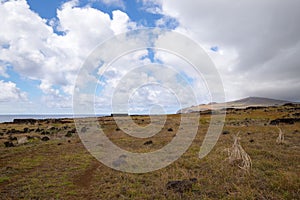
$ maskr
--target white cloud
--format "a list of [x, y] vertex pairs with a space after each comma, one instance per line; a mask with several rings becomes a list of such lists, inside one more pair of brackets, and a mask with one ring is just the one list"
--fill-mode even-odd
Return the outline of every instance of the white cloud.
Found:
[[10, 81], [9, 82], [5, 82], [2, 80], [0, 80], [0, 92], [1, 90], [0, 97], [0, 102], [14, 102], [23, 101], [27, 101], [27, 95], [26, 93], [21, 91], [16, 85], [16, 84]]
[[119, 10], [117, 10], [112, 12], [113, 18], [113, 19], [110, 26], [112, 30], [113, 30], [115, 34], [118, 34], [123, 33], [129, 30], [136, 28], [136, 24], [132, 22], [130, 22], [130, 20], [127, 14]]
[[[68, 100], [73, 92], [73, 88], [78, 71], [86, 58], [93, 49], [100, 43], [114, 35], [135, 27], [126, 14], [120, 11], [113, 11], [113, 19], [110, 19], [109, 15], [91, 7], [77, 7], [78, 1], [70, 1], [63, 4], [61, 8], [57, 10], [57, 20], [50, 22], [54, 27], [48, 25], [46, 20], [42, 19], [39, 15], [30, 10], [29, 6], [25, 0], [17, 1], [3, 1], [0, 5], [0, 18], [4, 19], [1, 25], [2, 30], [0, 34], [0, 59], [1, 63], [8, 63], [13, 66], [13, 70], [23, 76], [33, 80], [37, 80], [41, 82], [39, 87], [49, 99], [53, 101], [64, 102], [59, 100], [64, 94]], [[0, 75], [7, 76], [5, 68], [1, 66]], [[61, 36], [54, 32], [54, 28], [63, 33]], [[63, 108], [66, 105], [62, 104]]]
[[[185, 1], [177, 0], [172, 1], [162, 0], [161, 3], [162, 12], [166, 15], [177, 19], [179, 26], [176, 30], [194, 39], [202, 45], [210, 54], [222, 76], [228, 99], [229, 100], [252, 95], [259, 95], [276, 98], [284, 98], [284, 93], [289, 100], [300, 100], [300, 88], [292, 91], [289, 89], [291, 81], [299, 83], [300, 72], [299, 67], [300, 63], [298, 57], [300, 38], [300, 27], [297, 22], [300, 17], [299, 7], [300, 2], [291, 0], [283, 1], [279, 0], [269, 1], [233, 1], [227, 2], [219, 0], [201, 1], [197, 1], [189, 0]], [[224, 54], [223, 56], [209, 51], [210, 47], [215, 45], [219, 46]], [[276, 80], [280, 79], [282, 83], [286, 87], [278, 87]], [[260, 88], [266, 85], [269, 85], [264, 89]], [[291, 91], [288, 95], [286, 91]], [[250, 84], [254, 82], [258, 84]]]

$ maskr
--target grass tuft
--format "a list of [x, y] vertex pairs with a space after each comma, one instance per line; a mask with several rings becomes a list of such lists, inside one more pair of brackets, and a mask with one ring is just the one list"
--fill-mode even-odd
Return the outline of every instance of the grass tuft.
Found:
[[281, 129], [277, 126], [278, 130], [279, 130], [279, 134], [276, 140], [276, 143], [279, 144], [284, 144], [284, 135]]
[[239, 141], [240, 141], [240, 137], [238, 137], [239, 133], [235, 136], [234, 137], [234, 142], [231, 148], [228, 149], [228, 159], [230, 164], [236, 164], [242, 169], [249, 173], [251, 169], [252, 165], [252, 161], [250, 157], [245, 150], [244, 150]]

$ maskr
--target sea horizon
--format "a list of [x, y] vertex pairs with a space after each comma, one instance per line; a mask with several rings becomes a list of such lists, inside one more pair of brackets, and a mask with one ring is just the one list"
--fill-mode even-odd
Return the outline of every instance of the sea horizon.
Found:
[[68, 118], [87, 117], [92, 117], [96, 116], [99, 117], [105, 116], [109, 116], [109, 114], [0, 114], [0, 123], [9, 122], [13, 122], [14, 119], [53, 119]]

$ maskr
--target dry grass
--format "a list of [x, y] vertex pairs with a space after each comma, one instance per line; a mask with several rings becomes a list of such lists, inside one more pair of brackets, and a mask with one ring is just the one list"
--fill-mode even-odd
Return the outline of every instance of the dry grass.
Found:
[[242, 169], [249, 173], [251, 169], [252, 165], [252, 161], [250, 157], [243, 148], [240, 143], [240, 141], [239, 132], [238, 134], [234, 136], [234, 142], [231, 148], [228, 149], [228, 160], [230, 164], [236, 164]]
[[[76, 134], [69, 138], [64, 137], [65, 133], [75, 127], [73, 123], [57, 124], [40, 124], [39, 127], [45, 129], [50, 126], [61, 128], [61, 132], [49, 133], [50, 141], [44, 142], [37, 140], [33, 140], [28, 143], [9, 148], [4, 147], [3, 143], [8, 137], [4, 130], [22, 130], [26, 127], [36, 129], [38, 125], [10, 124], [0, 124], [0, 133], [4, 133], [0, 139], [0, 199], [121, 199], [283, 199], [299, 199], [300, 193], [300, 183], [299, 179], [300, 169], [300, 123], [288, 124], [279, 124], [284, 133], [285, 145], [276, 145], [275, 138], [279, 135], [274, 125], [269, 125], [269, 121], [299, 112], [300, 105], [295, 111], [291, 111], [289, 107], [284, 107], [253, 110], [234, 110], [227, 114], [225, 128], [230, 134], [221, 135], [216, 145], [210, 153], [203, 160], [198, 158], [199, 150], [209, 125], [210, 115], [202, 115], [200, 120], [201, 124], [197, 135], [189, 150], [179, 159], [165, 168], [147, 174], [133, 174], [123, 173], [109, 168], [99, 162], [88, 153]], [[109, 118], [102, 119], [100, 124], [110, 139], [119, 146], [132, 152], [150, 152], [159, 149], [170, 142], [178, 130], [179, 116], [175, 115], [168, 119], [165, 126], [159, 134], [147, 139], [136, 139], [125, 134], [122, 130], [118, 130], [113, 120]], [[187, 180], [191, 178], [197, 178], [197, 182], [192, 185], [192, 189], [179, 193], [173, 190], [167, 190], [166, 186], [169, 181], [180, 180]], [[228, 160], [224, 161], [229, 156], [222, 151], [227, 147], [231, 147], [232, 159], [235, 156], [240, 158], [236, 165], [229, 164]], [[143, 126], [149, 123], [149, 119], [144, 117], [136, 117], [135, 121]], [[246, 161], [245, 150], [251, 157], [251, 164], [243, 163], [243, 156]], [[21, 139], [25, 134], [18, 134], [11, 135]], [[232, 140], [233, 133], [241, 131], [239, 135]], [[152, 145], [143, 145], [148, 140], [154, 141]], [[251, 173], [247, 175], [246, 170], [250, 165]], [[69, 126], [65, 131], [64, 126]], [[168, 131], [171, 127], [174, 131]]]
[[279, 134], [276, 140], [276, 143], [279, 144], [284, 144], [285, 140], [284, 142], [284, 135], [281, 129], [281, 127], [280, 129], [277, 125], [277, 129], [279, 130]]

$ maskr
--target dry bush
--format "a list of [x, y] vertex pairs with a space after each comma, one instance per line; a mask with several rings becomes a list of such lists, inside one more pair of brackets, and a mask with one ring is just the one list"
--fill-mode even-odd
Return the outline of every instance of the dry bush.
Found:
[[277, 126], [278, 131], [279, 129], [279, 134], [276, 140], [276, 143], [279, 144], [283, 144], [284, 142], [284, 135], [281, 129]]
[[240, 139], [240, 137], [238, 137], [239, 133], [235, 136], [234, 137], [234, 142], [231, 148], [228, 149], [228, 159], [230, 164], [234, 164], [236, 163], [239, 167], [240, 168], [248, 172], [249, 173], [252, 166], [252, 162], [250, 157], [242, 147], [239, 141]]

